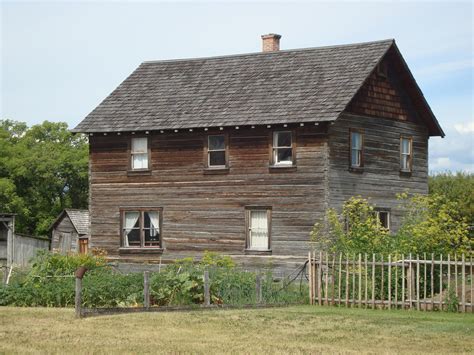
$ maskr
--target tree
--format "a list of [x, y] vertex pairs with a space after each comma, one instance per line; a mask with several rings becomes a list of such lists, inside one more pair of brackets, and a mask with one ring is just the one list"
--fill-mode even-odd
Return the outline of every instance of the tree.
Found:
[[335, 252], [352, 253], [413, 254], [430, 253], [440, 254], [471, 253], [473, 249], [472, 241], [469, 237], [468, 226], [466, 219], [462, 214], [457, 202], [448, 200], [442, 195], [415, 195], [399, 194], [400, 208], [404, 213], [401, 225], [397, 233], [393, 234], [381, 226], [374, 212], [374, 207], [370, 205], [369, 201], [360, 197], [353, 197], [344, 202], [341, 213], [331, 208], [327, 213], [324, 221], [316, 223], [311, 234], [311, 240], [317, 243], [319, 248]]
[[2, 212], [18, 213], [16, 230], [24, 233], [44, 235], [52, 222], [63, 208], [87, 208], [88, 203], [88, 146], [86, 137], [75, 135], [68, 131], [67, 123], [54, 123], [46, 121], [41, 124], [27, 128], [26, 124], [9, 120], [2, 120], [0, 124], [0, 149], [3, 153], [0, 157], [0, 199]]

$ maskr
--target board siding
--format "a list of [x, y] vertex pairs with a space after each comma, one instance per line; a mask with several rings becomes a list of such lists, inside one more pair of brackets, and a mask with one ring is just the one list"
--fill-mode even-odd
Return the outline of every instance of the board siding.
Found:
[[[406, 121], [395, 120], [349, 114], [345, 114], [329, 129], [329, 205], [334, 208], [340, 208], [343, 202], [352, 196], [361, 196], [368, 199], [378, 207], [391, 209], [391, 230], [396, 231], [400, 225], [400, 220], [402, 209], [395, 195], [403, 192], [424, 194], [428, 193], [428, 133], [425, 127]], [[353, 172], [349, 170], [349, 129], [362, 129], [364, 133], [364, 166], [362, 172]], [[413, 138], [413, 167], [411, 177], [400, 173], [400, 135]]]
[[[297, 169], [269, 169], [269, 130], [263, 128], [232, 130], [226, 130], [229, 137], [229, 171], [223, 174], [212, 174], [205, 170], [203, 155], [203, 145], [207, 135], [222, 131], [170, 133], [163, 134], [152, 132], [150, 136], [152, 173], [131, 176], [127, 173], [129, 158], [127, 153], [128, 141], [132, 135], [97, 135], [90, 137], [90, 185], [91, 247], [105, 248], [110, 258], [126, 262], [159, 262], [166, 263], [180, 257], [191, 256], [199, 257], [206, 250], [232, 255], [243, 265], [254, 265], [263, 261], [269, 263], [280, 257], [305, 257], [309, 246], [309, 234], [315, 221], [320, 218], [327, 205], [326, 196], [327, 172], [327, 138], [321, 126], [295, 128]], [[162, 233], [164, 249], [162, 254], [120, 254], [120, 207], [163, 207]], [[245, 209], [247, 205], [272, 207], [272, 257], [258, 257], [246, 254]]]

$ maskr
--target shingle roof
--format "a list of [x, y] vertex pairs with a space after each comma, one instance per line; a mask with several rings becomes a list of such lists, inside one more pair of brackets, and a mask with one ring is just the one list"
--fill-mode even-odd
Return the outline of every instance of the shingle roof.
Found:
[[88, 235], [89, 233], [89, 211], [87, 210], [65, 209], [74, 226], [79, 235]]
[[144, 62], [75, 128], [73, 132], [97, 132], [134, 131], [244, 125], [250, 125], [328, 121], [335, 121], [393, 43], [393, 39], [374, 42], [294, 50], [181, 60]]
[[49, 231], [50, 231], [67, 215], [71, 221], [74, 227], [79, 235], [89, 235], [89, 229], [90, 219], [88, 210], [68, 209], [64, 209], [50, 226]]

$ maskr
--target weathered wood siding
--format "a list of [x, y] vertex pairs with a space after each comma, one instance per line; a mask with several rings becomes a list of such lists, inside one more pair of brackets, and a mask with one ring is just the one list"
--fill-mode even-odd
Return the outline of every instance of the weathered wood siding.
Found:
[[[52, 231], [51, 242], [51, 249], [60, 251], [61, 253], [72, 252], [78, 252], [78, 235], [69, 217], [65, 213], [65, 215]], [[67, 240], [68, 242], [61, 245], [60, 242], [61, 236]]]
[[17, 266], [24, 266], [28, 265], [31, 260], [36, 254], [40, 250], [48, 250], [50, 243], [49, 239], [17, 234], [14, 235], [13, 254], [13, 264]]
[[[344, 200], [359, 195], [368, 198], [379, 207], [391, 209], [391, 220], [392, 230], [396, 230], [399, 226], [401, 210], [395, 194], [405, 192], [426, 194], [428, 190], [428, 133], [425, 127], [406, 121], [388, 119], [348, 114], [345, 114], [330, 127], [329, 134], [329, 202], [331, 207], [340, 208]], [[349, 131], [352, 127], [364, 130], [364, 166], [362, 172], [349, 172]], [[413, 137], [413, 170], [411, 176], [400, 174], [400, 135]]]
[[[206, 250], [235, 255], [243, 264], [272, 259], [276, 256], [297, 256], [305, 257], [308, 249], [309, 233], [316, 219], [321, 216], [326, 207], [327, 161], [327, 141], [322, 127], [296, 127], [296, 169], [269, 171], [270, 129], [257, 128], [223, 130], [229, 134], [229, 172], [225, 174], [206, 174], [204, 170], [203, 144], [208, 134], [218, 133], [223, 131], [170, 133], [150, 132], [151, 148], [152, 174], [131, 176], [127, 173], [129, 158], [127, 151], [130, 135], [95, 135], [90, 138], [91, 197], [90, 201], [91, 227], [91, 246], [105, 249], [111, 258], [118, 258], [123, 261], [158, 261], [161, 255], [120, 255], [120, 207], [163, 207], [162, 235], [164, 251], [162, 257], [162, 262], [185, 256], [196, 256]], [[245, 256], [245, 209], [247, 205], [272, 206], [272, 258]]]

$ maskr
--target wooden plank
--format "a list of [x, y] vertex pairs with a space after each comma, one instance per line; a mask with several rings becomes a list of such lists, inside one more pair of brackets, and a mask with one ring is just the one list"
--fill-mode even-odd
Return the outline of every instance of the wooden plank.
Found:
[[309, 301], [312, 306], [313, 304], [313, 284], [314, 280], [312, 278], [312, 267], [313, 269], [312, 260], [312, 255], [311, 251], [309, 252], [308, 253], [308, 270], [309, 288]]
[[466, 294], [465, 275], [465, 267], [466, 269], [465, 260], [465, 256], [463, 252], [462, 257], [462, 269], [461, 278], [462, 285], [461, 305], [461, 309], [464, 314], [466, 311]]
[[444, 255], [440, 254], [440, 268], [439, 287], [439, 309], [442, 310], [443, 310], [443, 301], [442, 297], [443, 293], [443, 256]]
[[334, 305], [335, 303], [335, 263], [336, 255], [337, 254], [333, 253], [332, 258], [332, 269], [331, 276], [332, 280], [331, 293], [331, 305]]
[[355, 292], [356, 290], [356, 275], [355, 264], [356, 266], [355, 258], [355, 254], [353, 254], [352, 257], [352, 293], [351, 302], [351, 306], [355, 306], [356, 304]]
[[144, 271], [144, 307], [145, 309], [149, 309], [150, 307], [150, 298], [149, 279], [149, 271]]
[[402, 254], [402, 292], [401, 296], [402, 300], [402, 309], [405, 309], [406, 305], [405, 299], [406, 301], [405, 286], [405, 270], [405, 263], [404, 254]]
[[205, 270], [204, 273], [204, 305], [206, 306], [210, 306], [210, 287], [209, 274], [208, 270]]
[[456, 252], [454, 256], [455, 260], [454, 269], [455, 287], [455, 291], [457, 299], [459, 299], [458, 290], [458, 275], [457, 258], [457, 254]]
[[381, 258], [381, 263], [382, 261], [381, 270], [381, 284], [380, 293], [381, 307], [383, 310], [384, 306], [384, 296], [385, 292], [384, 285], [385, 287], [384, 278], [384, 266], [383, 261], [384, 263], [384, 257], [382, 253]]
[[423, 286], [424, 291], [423, 294], [423, 302], [425, 312], [427, 309], [426, 301], [427, 297], [427, 272], [426, 253], [423, 254], [424, 263], [423, 261], [424, 269], [424, 276], [423, 281], [424, 279]]
[[409, 267], [408, 274], [408, 294], [409, 308], [411, 309], [413, 305], [412, 303], [413, 297], [413, 276], [412, 271], [413, 273], [412, 266], [412, 255], [410, 252], [409, 257], [409, 264], [408, 269]]
[[365, 277], [365, 284], [364, 303], [366, 309], [368, 306], [368, 260], [367, 253], [365, 253], [364, 256]]
[[346, 279], [345, 296], [345, 306], [348, 307], [349, 303], [349, 258], [347, 254], [345, 255], [346, 259], [346, 270], [345, 268], [346, 275]]
[[391, 281], [392, 283], [391, 267], [392, 267], [391, 263], [392, 261], [391, 254], [389, 254], [388, 259], [389, 264], [388, 267], [388, 307], [390, 311], [392, 308], [392, 291], [391, 293], [392, 285]]
[[372, 254], [372, 309], [375, 309], [375, 254]]
[[[398, 309], [398, 263], [395, 263], [395, 297], [394, 295], [395, 308]], [[398, 255], [396, 253], [395, 257], [397, 261], [397, 259]]]
[[434, 311], [434, 253], [432, 253], [431, 258], [431, 272], [430, 276], [431, 276], [430, 282], [431, 290], [431, 310]]
[[451, 287], [451, 258], [449, 253], [447, 256], [447, 280], [448, 278], [447, 287], [447, 294], [450, 295]]
[[358, 257], [358, 307], [361, 308], [362, 306], [362, 262], [361, 255], [359, 252]]
[[325, 260], [326, 262], [325, 283], [325, 304], [328, 305], [329, 303], [329, 264], [329, 257], [327, 251]]
[[473, 283], [474, 285], [473, 277], [474, 279], [473, 269], [473, 265], [472, 254], [470, 257], [470, 297], [471, 313], [474, 313], [474, 290]]
[[318, 265], [317, 272], [317, 277], [318, 295], [318, 303], [321, 307], [322, 303], [322, 292], [321, 288], [322, 278], [322, 252], [320, 252], [319, 255]]
[[342, 253], [339, 253], [339, 257], [338, 272], [338, 305], [341, 305], [342, 289], [341, 291], [342, 285]]
[[420, 310], [420, 269], [419, 256], [417, 253], [416, 259], [417, 257], [416, 264], [416, 304], [417, 310]]

